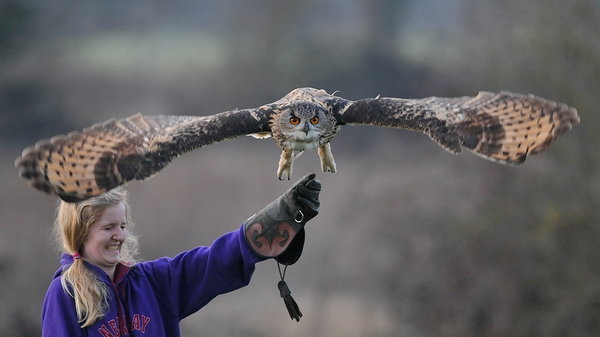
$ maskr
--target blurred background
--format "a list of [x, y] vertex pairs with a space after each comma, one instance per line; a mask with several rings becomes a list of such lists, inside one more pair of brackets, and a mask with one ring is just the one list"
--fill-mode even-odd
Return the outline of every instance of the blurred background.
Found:
[[136, 229], [141, 241], [141, 260], [169, 256], [198, 245], [209, 245], [216, 237], [237, 227], [305, 174], [314, 171], [323, 183], [321, 215], [309, 224], [303, 258], [287, 271], [286, 279], [304, 315], [299, 324], [290, 320], [277, 289], [278, 274], [275, 262], [260, 263], [250, 286], [222, 296], [182, 322], [183, 336], [600, 336], [600, 156], [599, 152], [600, 62], [600, 0], [460, 0], [152, 1], [0, 0], [0, 176], [4, 187], [0, 193], [0, 336], [39, 336], [41, 304], [54, 271], [59, 267], [59, 250], [49, 238], [57, 199], [36, 191], [18, 176], [13, 163], [23, 149], [42, 139], [78, 130], [113, 117], [122, 118], [136, 113], [153, 114], [207, 115], [237, 108], [255, 107], [277, 100], [296, 87], [318, 87], [348, 99], [384, 96], [411, 98], [476, 95], [480, 90], [531, 93], [577, 108], [582, 122], [574, 130], [517, 168], [492, 163], [468, 153], [456, 156], [446, 152], [424, 135], [398, 130], [364, 127], [344, 127], [331, 144], [340, 171], [334, 175], [321, 173], [316, 151], [306, 153], [295, 163], [292, 181], [278, 182], [276, 172], [280, 151], [274, 141], [246, 137], [213, 145], [182, 156], [150, 181], [129, 183]]

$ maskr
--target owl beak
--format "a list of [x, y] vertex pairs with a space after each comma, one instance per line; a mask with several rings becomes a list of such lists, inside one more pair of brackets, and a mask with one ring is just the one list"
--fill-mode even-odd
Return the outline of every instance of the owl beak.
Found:
[[308, 122], [305, 122], [303, 126], [303, 129], [302, 130], [306, 133], [304, 134], [308, 134], [309, 130], [309, 126], [310, 127]]

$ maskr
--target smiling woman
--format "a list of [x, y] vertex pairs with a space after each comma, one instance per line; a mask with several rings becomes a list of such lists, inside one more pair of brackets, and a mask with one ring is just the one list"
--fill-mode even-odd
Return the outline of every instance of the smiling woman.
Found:
[[60, 203], [54, 228], [55, 234], [65, 253], [62, 259], [64, 274], [60, 278], [60, 283], [65, 292], [71, 296], [75, 303], [77, 320], [84, 327], [88, 326], [103, 315], [105, 302], [97, 300], [108, 297], [108, 287], [106, 283], [97, 281], [97, 277], [85, 264], [93, 265], [104, 271], [113, 283], [115, 270], [119, 262], [130, 267], [135, 264], [134, 257], [137, 253], [138, 242], [137, 237], [130, 232], [134, 226], [129, 216], [128, 192], [122, 188], [118, 188], [100, 196], [80, 203]]
[[120, 259], [120, 250], [126, 236], [126, 226], [127, 222], [126, 217], [126, 207], [122, 201], [117, 204], [107, 207], [99, 219], [95, 223], [90, 226], [88, 237], [83, 244], [81, 256], [84, 260], [101, 268], [108, 274], [111, 280], [114, 280], [114, 274], [115, 268]]
[[[312, 173], [300, 180], [284, 194], [245, 222], [239, 229], [222, 235], [210, 247], [200, 246], [170, 258], [139, 262], [135, 261], [138, 243], [136, 236], [131, 232], [133, 225], [130, 216], [127, 191], [121, 186], [99, 195], [76, 203], [60, 202], [55, 223], [55, 233], [64, 253], [61, 259], [62, 267], [56, 272], [45, 297], [42, 312], [42, 336], [99, 336], [104, 337], [148, 335], [155, 336], [180, 336], [179, 321], [196, 312], [218, 295], [238, 289], [249, 283], [257, 262], [271, 258], [286, 266], [295, 263], [301, 255], [304, 242], [304, 225], [318, 213], [321, 184]], [[281, 274], [279, 287], [291, 317], [297, 320], [302, 316], [290, 294]]]

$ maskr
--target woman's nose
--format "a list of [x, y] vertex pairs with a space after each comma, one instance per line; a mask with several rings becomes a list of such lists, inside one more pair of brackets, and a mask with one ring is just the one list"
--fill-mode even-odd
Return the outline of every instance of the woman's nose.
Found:
[[125, 231], [123, 228], [119, 227], [118, 227], [113, 235], [113, 239], [121, 241], [123, 241], [125, 236]]

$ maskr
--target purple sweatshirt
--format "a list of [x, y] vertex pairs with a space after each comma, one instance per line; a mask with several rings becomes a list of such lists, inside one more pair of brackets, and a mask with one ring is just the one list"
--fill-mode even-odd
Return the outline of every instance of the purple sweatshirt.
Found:
[[[242, 226], [239, 230], [225, 234], [213, 242], [211, 247], [199, 247], [179, 254], [173, 258], [163, 258], [153, 261], [141, 262], [130, 268], [121, 264], [117, 265], [114, 276], [115, 282], [111, 282], [107, 274], [99, 268], [86, 262], [86, 266], [95, 272], [107, 285], [110, 292], [106, 314], [102, 319], [96, 321], [92, 326], [82, 329], [78, 323], [73, 299], [62, 288], [60, 278], [62, 268], [57, 271], [45, 297], [42, 312], [42, 333], [43, 337], [56, 336], [90, 336], [109, 337], [132, 336], [180, 336], [179, 321], [196, 312], [218, 295], [246, 286], [249, 282], [255, 268], [254, 264], [264, 259], [253, 253], [245, 241]], [[63, 267], [73, 262], [72, 256], [63, 253], [61, 261]]]

